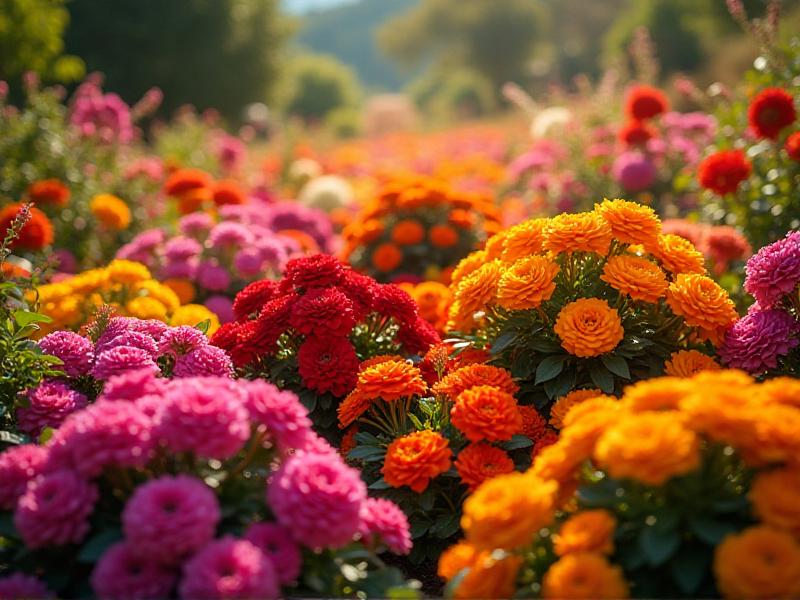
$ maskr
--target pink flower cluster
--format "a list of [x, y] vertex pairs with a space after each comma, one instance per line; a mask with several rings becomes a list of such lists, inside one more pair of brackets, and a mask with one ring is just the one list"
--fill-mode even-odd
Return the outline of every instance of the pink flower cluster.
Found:
[[90, 78], [79, 87], [74, 96], [70, 117], [70, 122], [82, 136], [96, 138], [105, 143], [119, 143], [124, 144], [133, 140], [135, 133], [130, 107], [115, 93], [104, 94], [96, 80]]

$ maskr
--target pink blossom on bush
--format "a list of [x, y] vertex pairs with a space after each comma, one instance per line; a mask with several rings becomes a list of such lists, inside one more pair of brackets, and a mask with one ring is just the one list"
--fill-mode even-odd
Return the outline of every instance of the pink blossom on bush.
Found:
[[35, 577], [19, 573], [14, 573], [10, 575], [0, 577], [0, 600], [37, 600], [49, 598], [53, 598], [54, 594], [48, 589], [45, 583]]
[[86, 396], [70, 388], [62, 382], [53, 380], [49, 381], [45, 380], [38, 386], [27, 393], [28, 406], [17, 409], [16, 413], [18, 428], [22, 431], [36, 437], [47, 427], [58, 427], [69, 414], [88, 404]]
[[94, 345], [91, 340], [71, 331], [57, 331], [43, 337], [38, 343], [43, 353], [58, 357], [63, 363], [62, 369], [68, 377], [77, 377], [87, 374], [91, 366], [94, 355]]
[[149, 369], [154, 373], [158, 371], [158, 366], [149, 352], [140, 348], [129, 346], [118, 346], [102, 352], [98, 356], [92, 370], [92, 377], [101, 380], [106, 380], [115, 375], [121, 374], [127, 371]]
[[254, 523], [248, 527], [243, 537], [257, 547], [270, 559], [274, 566], [281, 585], [287, 585], [296, 581], [300, 574], [302, 566], [302, 556], [299, 548], [292, 538], [288, 530], [276, 523], [268, 523]]
[[158, 351], [159, 355], [165, 355], [173, 357], [173, 358], [187, 354], [193, 350], [208, 343], [206, 336], [196, 328], [188, 326], [179, 326], [167, 329], [158, 341]]
[[128, 542], [119, 542], [109, 547], [97, 563], [91, 575], [91, 586], [99, 600], [143, 600], [151, 598], [168, 598], [175, 584], [177, 578], [174, 572], [154, 560], [150, 556], [137, 553]]
[[284, 451], [291, 449], [303, 449], [311, 430], [311, 422], [308, 416], [308, 412], [293, 392], [280, 390], [272, 384], [262, 380], [256, 380], [249, 383], [245, 390], [247, 395], [246, 403], [251, 419], [265, 426], [270, 440]]
[[13, 510], [19, 498], [26, 491], [27, 483], [41, 473], [47, 459], [48, 453], [44, 447], [32, 444], [25, 444], [9, 448], [0, 454], [0, 509], [7, 510]]
[[128, 371], [110, 377], [105, 384], [103, 391], [102, 398], [108, 400], [122, 400], [133, 401], [145, 395], [157, 393], [163, 389], [166, 380], [157, 378], [155, 372], [150, 368]]
[[412, 543], [408, 519], [404, 512], [394, 503], [386, 499], [368, 498], [362, 505], [360, 514], [361, 520], [359, 531], [368, 543], [384, 543], [391, 552], [398, 554], [408, 554], [412, 547]]
[[225, 351], [220, 348], [206, 344], [195, 349], [183, 356], [179, 356], [176, 360], [173, 372], [173, 377], [200, 377], [204, 376], [225, 377], [229, 378], [233, 376], [233, 364]]

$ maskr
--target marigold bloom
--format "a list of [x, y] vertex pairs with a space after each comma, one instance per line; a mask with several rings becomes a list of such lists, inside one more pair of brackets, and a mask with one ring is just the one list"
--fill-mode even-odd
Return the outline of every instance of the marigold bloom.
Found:
[[499, 475], [514, 472], [514, 463], [510, 456], [502, 449], [483, 442], [470, 444], [460, 452], [454, 464], [461, 479], [468, 487], [471, 492], [485, 481]]
[[451, 372], [434, 385], [433, 389], [434, 393], [445, 395], [454, 400], [464, 391], [480, 385], [484, 385], [494, 387], [513, 395], [519, 390], [519, 386], [514, 382], [509, 372], [504, 369], [490, 365], [477, 363], [475, 364], [468, 364]]
[[503, 251], [506, 237], [509, 233], [509, 230], [501, 230], [486, 240], [484, 251], [485, 251], [487, 260], [496, 260], [501, 258]]
[[93, 197], [89, 206], [92, 213], [99, 222], [106, 227], [117, 231], [126, 229], [130, 225], [132, 217], [130, 209], [124, 201], [117, 197], [111, 194], [100, 194]]
[[631, 478], [650, 485], [661, 485], [672, 477], [685, 474], [697, 468], [700, 463], [700, 442], [698, 436], [684, 425], [681, 417], [672, 413], [645, 412], [626, 416], [606, 429], [597, 442], [594, 453], [595, 458], [608, 472], [613, 478]]
[[698, 178], [701, 186], [719, 195], [723, 195], [736, 192], [741, 182], [749, 178], [752, 168], [744, 153], [740, 150], [730, 150], [717, 152], [705, 158], [698, 166]]
[[623, 399], [625, 408], [633, 412], [677, 410], [682, 400], [694, 391], [694, 386], [685, 379], [673, 377], [661, 377], [654, 379], [640, 381], [625, 388]]
[[452, 294], [449, 288], [443, 284], [435, 281], [427, 281], [414, 286], [410, 293], [416, 302], [419, 308], [421, 317], [439, 329], [443, 329], [446, 320], [447, 310], [452, 301]]
[[501, 258], [504, 262], [512, 263], [521, 258], [540, 253], [544, 251], [544, 231], [549, 219], [545, 218], [538, 218], [525, 221], [514, 226], [508, 229], [503, 239], [503, 247]]
[[214, 183], [212, 189], [212, 199], [215, 205], [219, 206], [230, 205], [239, 205], [247, 203], [248, 198], [241, 186], [237, 181], [230, 179], [224, 179]]
[[384, 243], [375, 248], [373, 252], [371, 262], [376, 269], [384, 273], [389, 272], [397, 268], [402, 261], [403, 256], [401, 250], [395, 245], [391, 243]]
[[419, 369], [405, 360], [388, 360], [362, 368], [359, 373], [356, 388], [360, 394], [372, 400], [380, 398], [385, 401], [392, 401], [402, 398], [425, 394], [428, 385], [423, 381]]
[[494, 300], [498, 284], [504, 270], [500, 261], [495, 260], [484, 264], [460, 281], [456, 289], [455, 297], [459, 302], [462, 311], [473, 313], [484, 310], [490, 302]]
[[800, 131], [796, 131], [788, 136], [784, 147], [786, 152], [790, 159], [800, 162]]
[[659, 266], [642, 257], [627, 255], [619, 255], [610, 258], [604, 266], [603, 273], [600, 278], [622, 294], [628, 295], [633, 299], [652, 303], [656, 303], [665, 293], [668, 287], [668, 283], [664, 273]]
[[454, 596], [457, 600], [466, 599], [501, 599], [513, 597], [516, 587], [516, 577], [522, 562], [521, 558], [517, 556], [508, 556], [497, 560], [490, 552], [482, 552], [475, 560], [467, 573], [454, 591]]
[[151, 279], [151, 275], [146, 266], [138, 262], [121, 259], [114, 259], [105, 269], [108, 280], [113, 283], [120, 283], [129, 285], [139, 283]]
[[611, 564], [604, 556], [594, 553], [577, 553], [564, 556], [551, 566], [545, 574], [542, 583], [542, 597], [547, 600], [554, 599], [621, 599], [629, 597], [629, 591], [621, 568]]
[[437, 574], [442, 578], [448, 581], [452, 579], [461, 571], [472, 566], [480, 553], [475, 547], [465, 542], [460, 542], [448, 548], [441, 554], [438, 563]]
[[551, 219], [547, 224], [544, 231], [545, 240], [544, 245], [546, 249], [556, 253], [565, 252], [570, 253], [578, 251], [593, 252], [604, 256], [608, 252], [613, 236], [611, 226], [598, 212], [584, 212], [582, 213], [563, 213]]
[[178, 197], [178, 212], [183, 215], [187, 215], [200, 210], [212, 202], [212, 191], [208, 188], [203, 187], [201, 188], [191, 189], [184, 192]]
[[172, 315], [170, 319], [169, 324], [173, 326], [186, 325], [193, 327], [208, 320], [209, 324], [206, 334], [209, 336], [213, 335], [220, 326], [219, 320], [217, 316], [203, 305], [195, 304], [187, 304], [178, 308]]
[[554, 538], [554, 550], [558, 556], [583, 552], [590, 552], [609, 555], [614, 552], [614, 534], [617, 524], [615, 517], [608, 511], [601, 509], [581, 511], [565, 521]]
[[186, 279], [167, 279], [162, 283], [167, 287], [173, 291], [177, 296], [181, 304], [186, 304], [192, 302], [196, 295], [196, 291], [192, 282]]
[[785, 467], [759, 473], [753, 482], [748, 496], [755, 514], [761, 521], [778, 529], [787, 530], [796, 538], [800, 538], [800, 470], [796, 467]]
[[594, 298], [582, 298], [566, 305], [560, 312], [553, 329], [559, 337], [563, 348], [573, 355], [581, 357], [589, 357], [601, 355], [614, 349], [624, 337], [624, 332], [620, 318], [616, 310], [611, 308], [605, 300]]
[[456, 245], [459, 239], [458, 233], [452, 228], [447, 225], [435, 225], [428, 231], [429, 238], [433, 246], [441, 248], [448, 248]]
[[648, 244], [655, 240], [661, 231], [661, 222], [653, 209], [641, 204], [620, 199], [610, 200], [606, 199], [601, 203], [595, 205], [595, 210], [600, 213], [610, 226], [614, 237], [623, 243], [636, 244]]
[[[54, 236], [52, 223], [44, 213], [35, 207], [29, 207], [30, 218], [22, 227], [17, 238], [11, 242], [11, 248], [20, 248], [28, 250], [37, 251], [53, 243]], [[4, 238], [23, 206], [23, 203], [14, 203], [0, 209], [0, 239]]]
[[512, 395], [497, 388], [485, 385], [481, 385], [469, 389], [458, 395], [450, 413], [452, 424], [462, 432], [468, 440], [475, 442], [483, 440], [493, 441], [508, 440], [519, 431], [522, 424], [516, 401]]
[[759, 525], [747, 529], [737, 534], [728, 535], [715, 549], [713, 569], [717, 585], [724, 598], [794, 598], [800, 595], [800, 544], [787, 533], [764, 525]]
[[518, 260], [502, 274], [497, 291], [497, 301], [500, 306], [510, 310], [524, 310], [537, 307], [552, 297], [556, 287], [554, 280], [559, 271], [559, 266], [546, 256], [528, 256]]
[[413, 219], [406, 219], [398, 222], [394, 227], [391, 234], [393, 242], [401, 246], [406, 245], [414, 245], [419, 243], [424, 239], [425, 231], [422, 225], [417, 221]]
[[132, 316], [144, 320], [153, 319], [165, 321], [167, 317], [167, 310], [164, 304], [153, 298], [145, 296], [132, 299], [125, 306], [126, 311]]
[[772, 404], [780, 404], [794, 407], [800, 409], [800, 379], [786, 376], [773, 378], [766, 381], [760, 385], [759, 390], [763, 398], [764, 402]]
[[518, 410], [521, 416], [522, 424], [519, 433], [528, 437], [533, 440], [537, 440], [543, 436], [547, 430], [547, 423], [535, 407], [519, 405]]
[[793, 96], [782, 88], [772, 87], [763, 90], [753, 99], [748, 109], [748, 119], [750, 126], [757, 136], [769, 139], [776, 139], [782, 130], [793, 123], [797, 117]]
[[483, 250], [472, 253], [468, 255], [459, 262], [454, 269], [451, 275], [451, 285], [452, 289], [456, 289], [457, 285], [466, 277], [488, 261], [487, 253]]
[[557, 429], [561, 429], [564, 425], [564, 417], [570, 412], [572, 408], [585, 401], [603, 395], [601, 390], [597, 389], [583, 389], [579, 390], [574, 390], [564, 396], [558, 398], [551, 408], [549, 425]]
[[202, 170], [190, 168], [185, 168], [177, 170], [170, 175], [164, 185], [164, 192], [170, 196], [180, 196], [189, 191], [200, 188], [211, 188], [213, 181], [210, 175]]
[[688, 325], [701, 328], [705, 333], [710, 335], [716, 332], [723, 332], [735, 322], [738, 316], [733, 303], [725, 290], [713, 280], [703, 275], [695, 274], [679, 274], [669, 288], [667, 292], [667, 303], [674, 313], [683, 317]]
[[485, 482], [464, 502], [461, 524], [464, 530], [467, 541], [478, 548], [487, 550], [502, 549], [510, 550], [531, 544], [537, 531], [550, 523], [553, 517], [558, 484], [554, 481], [546, 481], [532, 475], [515, 472], [496, 477]]
[[696, 350], [680, 350], [671, 354], [669, 358], [665, 363], [665, 374], [670, 376], [689, 378], [702, 371], [717, 371], [721, 369], [720, 365], [711, 357]]
[[661, 262], [665, 269], [674, 274], [689, 273], [696, 273], [701, 274], [705, 273], [704, 258], [701, 252], [697, 250], [691, 242], [680, 236], [673, 234], [666, 234], [658, 236], [655, 247], [648, 249]]
[[363, 394], [356, 388], [341, 402], [337, 408], [337, 414], [340, 429], [346, 428], [363, 415], [373, 404], [373, 399]]
[[385, 481], [392, 487], [400, 487], [406, 485], [416, 492], [421, 494], [428, 487], [430, 480], [445, 472], [450, 468], [452, 452], [446, 439], [438, 433], [430, 430], [424, 430], [415, 432], [396, 439], [389, 445], [382, 470]]
[[33, 182], [27, 189], [26, 193], [28, 200], [36, 204], [43, 205], [50, 205], [62, 207], [67, 205], [71, 194], [69, 189], [64, 183], [57, 179], [46, 179]]
[[644, 146], [650, 140], [658, 137], [658, 133], [656, 129], [646, 122], [637, 120], [630, 120], [619, 128], [617, 135], [619, 140], [627, 146]]

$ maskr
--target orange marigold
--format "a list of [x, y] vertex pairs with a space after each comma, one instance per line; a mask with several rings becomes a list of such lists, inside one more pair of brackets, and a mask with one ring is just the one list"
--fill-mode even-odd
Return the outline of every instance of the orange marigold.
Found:
[[608, 427], [598, 440], [595, 447], [594, 456], [613, 478], [631, 478], [649, 485], [660, 485], [673, 477], [685, 474], [696, 469], [700, 463], [700, 441], [696, 433], [686, 427], [681, 416], [671, 413], [644, 412], [630, 415], [625, 415], [618, 421]]
[[654, 246], [648, 246], [648, 250], [661, 262], [664, 268], [674, 274], [689, 273], [705, 273], [704, 258], [691, 242], [676, 234], [663, 234], [658, 237]]
[[448, 216], [448, 222], [453, 225], [465, 229], [471, 229], [477, 222], [477, 218], [470, 211], [462, 209], [453, 209]]
[[182, 168], [175, 171], [169, 176], [164, 185], [164, 192], [170, 196], [180, 196], [189, 191], [201, 188], [210, 188], [213, 183], [211, 176], [202, 170], [190, 168]]
[[558, 556], [583, 552], [591, 552], [609, 555], [614, 552], [614, 534], [617, 524], [615, 517], [607, 511], [602, 509], [582, 511], [572, 516], [565, 521], [554, 538], [554, 550]]
[[680, 378], [667, 376], [654, 379], [640, 381], [625, 388], [623, 398], [624, 407], [632, 412], [660, 411], [669, 410], [678, 410], [681, 401], [694, 390], [694, 386], [687, 380]]
[[466, 277], [488, 261], [487, 253], [483, 250], [472, 253], [461, 259], [452, 272], [451, 277], [451, 289], [455, 290], [458, 284]]
[[209, 188], [202, 187], [188, 190], [182, 193], [178, 198], [178, 211], [182, 214], [189, 214], [200, 210], [212, 201], [212, 194]]
[[46, 179], [33, 182], [28, 188], [26, 193], [28, 200], [36, 204], [43, 205], [50, 205], [62, 207], [68, 204], [71, 195], [70, 190], [64, 183], [57, 179]]
[[554, 481], [547, 481], [526, 473], [513, 472], [493, 478], [483, 483], [464, 503], [461, 524], [468, 542], [481, 549], [489, 550], [500, 549], [510, 550], [531, 544], [536, 533], [551, 522], [554, 515], [555, 500], [559, 485]]
[[397, 222], [392, 231], [391, 235], [394, 242], [399, 245], [412, 245], [420, 243], [424, 239], [425, 231], [423, 227], [418, 221], [411, 219], [407, 219]]
[[518, 260], [502, 274], [497, 291], [497, 301], [500, 306], [510, 310], [524, 310], [539, 307], [541, 303], [550, 299], [555, 291], [556, 285], [554, 280], [559, 271], [559, 266], [548, 257], [542, 256], [529, 256]]
[[106, 227], [117, 231], [126, 229], [130, 225], [132, 218], [131, 211], [125, 202], [119, 198], [111, 194], [99, 194], [92, 198], [89, 205], [90, 210], [97, 220]]
[[497, 287], [503, 272], [503, 268], [500, 261], [495, 260], [484, 264], [460, 281], [455, 292], [455, 298], [460, 302], [461, 310], [471, 313], [485, 310], [488, 304], [494, 301]]
[[450, 413], [452, 424], [462, 432], [467, 439], [474, 442], [484, 440], [495, 441], [508, 440], [519, 431], [522, 424], [516, 401], [512, 395], [498, 388], [486, 385], [481, 385], [469, 389], [458, 395]]
[[519, 405], [518, 410], [521, 416], [522, 424], [519, 433], [528, 437], [533, 440], [537, 440], [542, 437], [547, 429], [547, 423], [535, 407], [531, 406], [527, 406]]
[[564, 425], [564, 418], [571, 410], [575, 406], [589, 399], [603, 395], [600, 389], [585, 389], [581, 390], [575, 390], [557, 399], [551, 408], [549, 425], [557, 429], [561, 429]]
[[563, 213], [551, 219], [547, 224], [544, 230], [545, 241], [544, 245], [546, 249], [556, 253], [566, 252], [570, 253], [578, 251], [593, 252], [602, 255], [607, 254], [613, 237], [611, 228], [607, 221], [599, 214], [595, 212], [585, 212], [581, 213]]
[[541, 253], [544, 251], [544, 230], [550, 219], [544, 218], [538, 218], [522, 222], [508, 229], [503, 241], [503, 247], [501, 258], [504, 262], [512, 263], [522, 258]]
[[800, 596], [800, 544], [789, 534], [764, 525], [747, 528], [740, 533], [728, 535], [715, 549], [713, 568], [717, 586], [724, 597], [733, 599], [766, 598], [795, 598]]
[[411, 291], [411, 295], [416, 302], [420, 310], [420, 316], [427, 321], [435, 326], [439, 325], [443, 326], [446, 319], [447, 309], [452, 301], [452, 295], [449, 288], [443, 284], [435, 281], [427, 281], [414, 286]]
[[463, 366], [450, 373], [434, 385], [433, 391], [438, 394], [442, 394], [454, 399], [464, 391], [476, 386], [483, 385], [498, 388], [510, 394], [514, 394], [519, 390], [519, 386], [514, 382], [509, 372], [504, 369], [490, 365], [476, 363]]
[[237, 181], [229, 179], [218, 180], [213, 186], [212, 191], [212, 199], [215, 205], [219, 206], [228, 205], [238, 205], [245, 204], [248, 198], [245, 192]]
[[439, 248], [448, 248], [456, 245], [459, 239], [459, 235], [454, 229], [447, 225], [438, 224], [431, 227], [428, 233], [432, 245]]
[[636, 244], [649, 244], [656, 240], [661, 231], [661, 222], [653, 209], [641, 204], [620, 199], [611, 200], [605, 199], [602, 203], [595, 205], [595, 209], [609, 223], [614, 237], [623, 243]]
[[337, 415], [340, 429], [347, 427], [353, 423], [365, 413], [372, 405], [373, 399], [362, 393], [356, 388], [341, 402], [337, 408]]
[[496, 558], [491, 552], [482, 552], [475, 560], [469, 570], [453, 592], [454, 598], [458, 600], [477, 599], [503, 599], [512, 597], [516, 589], [516, 577], [522, 562], [521, 557], [511, 555], [503, 558]]
[[485, 246], [486, 258], [489, 260], [496, 260], [501, 258], [504, 249], [505, 239], [508, 234], [508, 230], [502, 230], [487, 239]]
[[688, 378], [702, 371], [717, 371], [721, 369], [720, 365], [712, 358], [696, 350], [680, 350], [671, 354], [669, 358], [665, 363], [665, 375]]
[[355, 448], [357, 444], [355, 438], [355, 437], [359, 430], [358, 426], [354, 425], [346, 431], [340, 443], [339, 451], [342, 456], [346, 458], [349, 452]]
[[669, 287], [667, 293], [667, 303], [675, 314], [683, 317], [688, 325], [700, 328], [704, 334], [711, 335], [724, 331], [736, 321], [738, 317], [734, 304], [725, 290], [711, 278], [697, 274], [679, 274]]
[[484, 442], [471, 443], [460, 452], [454, 464], [461, 479], [468, 487], [471, 492], [485, 481], [499, 475], [514, 472], [514, 463], [510, 456], [502, 449]]
[[655, 303], [664, 295], [668, 287], [666, 276], [660, 267], [652, 262], [642, 257], [627, 255], [618, 255], [609, 259], [605, 265], [600, 279], [606, 282], [613, 288], [621, 293], [629, 296], [635, 300], [641, 300], [646, 302]]
[[385, 227], [381, 221], [374, 219], [368, 219], [362, 223], [359, 231], [358, 232], [358, 237], [361, 244], [368, 244], [378, 239], [383, 234]]
[[472, 566], [480, 553], [475, 547], [465, 542], [460, 542], [448, 548], [440, 555], [438, 563], [437, 574], [442, 578], [448, 581], [454, 578], [460, 572], [464, 569]]
[[366, 367], [362, 367], [359, 373], [356, 389], [360, 394], [372, 400], [379, 399], [386, 401], [392, 401], [417, 395], [421, 395], [427, 392], [427, 385], [422, 378], [420, 370], [412, 364], [403, 360], [387, 360]]
[[582, 298], [568, 304], [560, 311], [553, 329], [559, 337], [563, 348], [573, 355], [581, 357], [589, 357], [601, 355], [614, 349], [623, 338], [624, 332], [620, 318], [616, 310], [611, 308], [605, 300], [594, 298]]
[[542, 581], [542, 598], [547, 599], [573, 599], [577, 600], [586, 599], [620, 599], [627, 598], [630, 593], [621, 568], [611, 564], [603, 555], [588, 553], [582, 553], [570, 554], [561, 558], [551, 566], [545, 574]]
[[186, 304], [190, 303], [194, 300], [196, 293], [195, 287], [189, 279], [166, 279], [163, 283], [173, 291], [177, 296], [181, 304]]
[[780, 404], [800, 408], [800, 379], [792, 377], [776, 377], [765, 382], [759, 386], [759, 390], [763, 396], [765, 402], [773, 404]]
[[368, 368], [381, 363], [389, 361], [404, 361], [405, 359], [400, 355], [376, 355], [378, 356], [371, 357], [361, 362], [359, 367], [359, 371], [362, 371]]
[[789, 531], [794, 537], [800, 539], [800, 469], [795, 466], [780, 468], [759, 473], [753, 482], [748, 496], [756, 516], [765, 523], [780, 529]]
[[406, 485], [416, 492], [421, 494], [427, 488], [431, 479], [450, 469], [452, 452], [446, 439], [439, 433], [428, 430], [414, 432], [394, 440], [388, 447], [382, 471], [385, 480], [391, 487], [400, 487]]
[[395, 244], [389, 243], [383, 243], [376, 247], [373, 252], [371, 259], [373, 266], [379, 271], [384, 273], [389, 272], [397, 268], [402, 261], [403, 256], [401, 251]]

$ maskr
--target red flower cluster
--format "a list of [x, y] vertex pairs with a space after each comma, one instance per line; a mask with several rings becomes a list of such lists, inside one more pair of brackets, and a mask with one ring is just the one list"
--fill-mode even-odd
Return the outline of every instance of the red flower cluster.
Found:
[[749, 107], [748, 118], [750, 126], [758, 137], [770, 139], [776, 139], [782, 130], [793, 123], [797, 116], [793, 98], [788, 92], [781, 88], [768, 88], [763, 90], [754, 98]]
[[652, 126], [645, 122], [636, 120], [632, 120], [621, 126], [618, 132], [618, 137], [626, 146], [641, 146], [645, 144], [651, 139], [657, 136], [657, 132]]
[[[438, 333], [418, 314], [417, 306], [408, 294], [392, 284], [381, 284], [356, 272], [332, 256], [319, 254], [289, 261], [281, 282], [260, 281], [250, 284], [237, 295], [234, 305], [237, 320], [222, 326], [212, 337], [212, 343], [228, 351], [238, 367], [257, 366], [262, 359], [274, 356], [279, 351], [296, 351], [298, 372], [304, 386], [316, 392], [344, 396], [355, 387], [360, 361], [370, 357], [358, 355], [352, 339], [354, 330], [358, 325], [369, 321], [371, 327], [380, 329], [389, 324], [397, 325], [397, 348], [411, 354], [422, 354], [439, 341]], [[279, 342], [284, 334], [289, 343], [282, 346]]]
[[633, 85], [625, 95], [624, 110], [627, 116], [631, 119], [640, 121], [649, 119], [667, 111], [669, 108], [669, 103], [665, 94], [659, 89], [652, 86], [644, 85]]
[[735, 192], [741, 182], [747, 179], [751, 173], [751, 165], [741, 150], [718, 151], [705, 158], [698, 167], [698, 176], [701, 186], [720, 195]]
[[[29, 212], [29, 219], [21, 229], [17, 238], [11, 242], [11, 248], [19, 248], [36, 251], [52, 244], [54, 237], [52, 224], [45, 214], [35, 207], [30, 207]], [[13, 203], [0, 210], [0, 240], [4, 239], [12, 224], [23, 207], [23, 203]]]
[[38, 205], [50, 205], [62, 207], [68, 204], [71, 194], [69, 188], [58, 179], [46, 179], [34, 182], [27, 188], [27, 196], [30, 201]]
[[789, 135], [786, 141], [785, 145], [785, 149], [790, 159], [800, 162], [800, 130]]
[[216, 181], [207, 173], [199, 169], [189, 168], [181, 168], [173, 172], [165, 182], [163, 190], [166, 195], [178, 199], [178, 210], [184, 215], [209, 206], [239, 205], [244, 204], [249, 200], [247, 194], [235, 180], [225, 179]]

